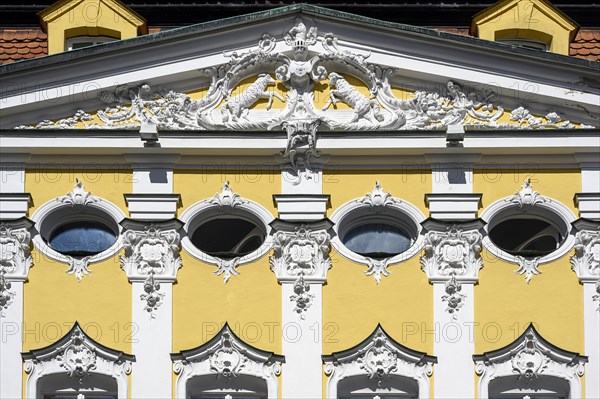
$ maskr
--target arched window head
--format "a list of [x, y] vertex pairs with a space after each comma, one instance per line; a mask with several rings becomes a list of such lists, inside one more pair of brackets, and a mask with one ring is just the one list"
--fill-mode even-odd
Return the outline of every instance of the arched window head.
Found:
[[323, 361], [325, 365], [325, 372], [329, 377], [326, 390], [327, 399], [388, 398], [430, 398], [430, 385], [429, 378], [433, 372], [433, 366], [438, 360], [434, 357], [405, 347], [390, 337], [379, 324], [372, 334], [366, 339], [350, 349], [323, 356]]
[[182, 399], [221, 398], [225, 399], [248, 398], [273, 399], [278, 397], [278, 381], [277, 377], [281, 372], [281, 365], [286, 361], [284, 357], [276, 354], [258, 349], [246, 343], [236, 336], [227, 323], [209, 342], [195, 348], [170, 355], [174, 363], [173, 367], [178, 376], [176, 383], [175, 398]]
[[476, 368], [476, 373], [481, 376], [478, 389], [478, 398], [483, 399], [522, 398], [527, 396], [533, 399], [540, 398], [581, 398], [582, 392], [580, 377], [584, 375], [584, 366], [588, 359], [580, 354], [562, 349], [545, 340], [531, 323], [523, 334], [512, 343], [500, 349], [473, 356]]
[[135, 357], [104, 346], [90, 338], [76, 321], [70, 331], [56, 342], [47, 347], [33, 350], [22, 354], [25, 371], [28, 375], [25, 395], [26, 399], [48, 399], [71, 398], [75, 399], [102, 398], [128, 398], [128, 379]]

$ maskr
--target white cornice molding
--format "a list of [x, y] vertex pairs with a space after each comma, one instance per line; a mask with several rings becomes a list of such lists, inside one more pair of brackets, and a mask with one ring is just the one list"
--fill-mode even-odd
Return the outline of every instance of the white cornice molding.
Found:
[[[216, 275], [222, 275], [225, 283], [233, 276], [238, 275], [237, 267], [244, 264], [249, 263], [264, 256], [271, 249], [270, 224], [274, 219], [273, 215], [265, 208], [256, 202], [242, 197], [232, 191], [227, 180], [221, 190], [212, 197], [197, 202], [189, 207], [181, 214], [180, 219], [184, 224], [184, 230], [186, 234], [182, 237], [181, 243], [184, 250], [196, 259], [217, 266]], [[199, 225], [197, 217], [203, 213], [212, 217], [222, 214], [232, 214], [243, 218], [245, 213], [256, 219], [255, 223], [265, 228], [265, 240], [261, 246], [252, 253], [234, 259], [223, 259], [211, 256], [197, 248], [192, 242], [190, 236]]]
[[196, 348], [171, 354], [174, 372], [178, 374], [175, 389], [175, 398], [184, 399], [189, 397], [192, 392], [187, 392], [187, 382], [195, 376], [211, 375], [229, 382], [241, 375], [247, 375], [260, 378], [265, 381], [268, 391], [268, 399], [276, 399], [278, 395], [278, 377], [281, 372], [282, 365], [285, 361], [285, 357], [258, 349], [246, 343], [235, 335], [227, 323], [226, 323], [220, 331], [208, 342]]
[[506, 377], [516, 377], [530, 382], [535, 390], [535, 380], [543, 376], [550, 376], [560, 378], [568, 382], [570, 389], [568, 393], [570, 398], [582, 398], [582, 391], [580, 378], [584, 373], [584, 365], [588, 362], [588, 358], [577, 353], [567, 351], [555, 346], [544, 339], [531, 324], [520, 337], [510, 344], [500, 349], [482, 354], [473, 356], [476, 372], [480, 377], [478, 389], [478, 398], [483, 399], [489, 398], [489, 384], [495, 379]]
[[429, 378], [433, 373], [433, 365], [437, 362], [436, 358], [425, 353], [412, 350], [403, 346], [388, 335], [379, 324], [372, 334], [359, 344], [349, 349], [322, 356], [323, 360], [325, 373], [328, 377], [326, 391], [326, 398], [331, 399], [338, 398], [338, 385], [341, 380], [356, 376], [363, 376], [368, 377], [367, 381], [373, 381], [373, 386], [377, 387], [380, 383], [391, 376], [402, 376], [416, 381], [418, 385], [418, 399], [430, 398], [430, 385]]
[[[40, 206], [31, 217], [35, 225], [36, 232], [32, 240], [36, 249], [46, 256], [61, 263], [68, 263], [70, 267], [66, 274], [74, 274], [81, 283], [83, 275], [92, 273], [88, 268], [89, 264], [100, 262], [114, 256], [121, 248], [120, 223], [126, 216], [118, 206], [105, 199], [93, 196], [90, 192], [86, 192], [81, 181], [77, 177], [77, 183], [72, 191], [63, 196], [51, 200]], [[89, 213], [85, 216], [89, 218], [94, 216], [111, 219], [118, 228], [117, 238], [114, 244], [104, 251], [92, 256], [87, 256], [80, 259], [59, 253], [50, 247], [43, 239], [41, 233], [45, 228], [47, 224], [58, 227], [59, 223], [65, 223], [64, 215], [58, 216], [58, 211], [64, 211], [72, 208], [75, 212], [84, 210], [87, 208], [100, 213], [96, 214]], [[69, 215], [73, 221], [79, 220], [76, 215]]]
[[37, 385], [41, 378], [51, 375], [61, 375], [68, 379], [72, 379], [76, 381], [83, 381], [93, 373], [105, 375], [116, 380], [118, 389], [118, 396], [124, 398], [128, 396], [128, 377], [132, 369], [132, 362], [135, 362], [135, 357], [106, 347], [98, 343], [85, 334], [77, 322], [68, 333], [53, 344], [47, 347], [30, 351], [22, 354], [25, 372], [29, 374], [26, 383], [26, 399], [37, 399]]
[[554, 199], [542, 195], [532, 188], [529, 177], [514, 195], [499, 199], [484, 209], [480, 216], [483, 221], [487, 223], [486, 228], [487, 233], [500, 221], [525, 213], [532, 215], [537, 214], [560, 224], [559, 228], [565, 235], [564, 241], [559, 248], [547, 255], [530, 259], [512, 255], [495, 245], [487, 234], [483, 239], [483, 247], [493, 255], [508, 262], [521, 266], [515, 273], [525, 275], [526, 282], [529, 283], [533, 276], [541, 273], [537, 266], [552, 262], [564, 256], [572, 249], [576, 238], [570, 233], [571, 225], [576, 219], [575, 214], [565, 205]]

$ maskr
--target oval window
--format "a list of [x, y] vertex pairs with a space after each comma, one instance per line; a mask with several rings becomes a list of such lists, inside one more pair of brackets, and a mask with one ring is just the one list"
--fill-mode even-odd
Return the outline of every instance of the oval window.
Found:
[[81, 221], [75, 221], [60, 226], [51, 233], [47, 243], [50, 247], [61, 254], [79, 257], [95, 255], [108, 249], [116, 242], [117, 236], [113, 230], [103, 224], [97, 222]]
[[390, 258], [408, 250], [412, 243], [411, 237], [407, 232], [400, 228], [390, 224], [382, 223], [369, 223], [362, 224], [352, 228], [342, 237], [342, 241], [345, 246], [352, 251], [363, 256], [378, 259]]
[[257, 250], [262, 245], [265, 240], [265, 233], [263, 229], [254, 223], [244, 219], [236, 218], [217, 217], [201, 224], [195, 229], [191, 237], [191, 242], [195, 247], [209, 255], [220, 258], [226, 259], [230, 259], [247, 255]]
[[553, 252], [564, 242], [565, 238], [558, 228], [545, 220], [528, 218], [511, 218], [497, 224], [490, 230], [488, 234], [492, 242], [497, 246], [506, 252], [514, 256], [521, 256], [527, 258], [539, 257], [547, 255]]

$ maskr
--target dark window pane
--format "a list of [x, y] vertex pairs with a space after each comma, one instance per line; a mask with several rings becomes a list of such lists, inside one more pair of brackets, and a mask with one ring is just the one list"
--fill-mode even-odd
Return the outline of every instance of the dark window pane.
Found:
[[218, 218], [209, 221], [201, 225], [193, 232], [191, 240], [196, 247], [206, 253], [212, 256], [228, 259], [246, 255], [254, 251], [260, 247], [264, 241], [264, 234], [262, 230], [253, 223], [243, 219], [223, 218]]
[[553, 226], [547, 222], [537, 219], [514, 218], [502, 222], [495, 226], [489, 233], [490, 239], [499, 247], [503, 250], [515, 256], [531, 257], [544, 256], [556, 250], [563, 239], [559, 231]]
[[114, 232], [109, 228], [102, 224], [94, 222], [72, 222], [64, 225], [55, 230], [48, 241], [48, 245], [57, 252], [67, 255], [76, 256], [90, 256], [104, 251], [112, 246], [117, 238]]
[[361, 255], [377, 259], [383, 259], [395, 256], [409, 249], [411, 245], [410, 235], [403, 230], [395, 226], [383, 223], [371, 223], [358, 226], [352, 229], [344, 236], [342, 240], [345, 246], [352, 251]]

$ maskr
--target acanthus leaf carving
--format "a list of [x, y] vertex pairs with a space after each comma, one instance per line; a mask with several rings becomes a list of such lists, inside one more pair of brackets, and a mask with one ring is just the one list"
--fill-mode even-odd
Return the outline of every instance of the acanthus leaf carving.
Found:
[[68, 261], [70, 268], [65, 272], [69, 275], [74, 274], [79, 282], [81, 282], [84, 275], [89, 275], [91, 272], [88, 267], [91, 256], [87, 256], [80, 258], [75, 258], [68, 255]]
[[17, 279], [20, 280], [25, 280], [29, 270], [33, 263], [33, 259], [31, 255], [31, 234], [29, 230], [33, 222], [26, 220], [8, 221], [0, 223], [0, 274], [4, 275], [7, 280]]
[[599, 311], [600, 313], [600, 280], [596, 283], [595, 287], [596, 293], [597, 294], [593, 295], [592, 300], [598, 302], [598, 306], [597, 311]]
[[581, 280], [596, 279], [600, 280], [600, 226], [595, 231], [589, 230], [580, 230], [575, 235], [575, 243], [574, 247], [575, 253], [570, 260], [573, 270]]
[[364, 197], [356, 200], [359, 203], [366, 204], [372, 207], [384, 207], [389, 205], [396, 204], [401, 202], [401, 200], [394, 197], [389, 193], [384, 191], [379, 181], [376, 181], [375, 185], [371, 192], [367, 193]]
[[83, 182], [78, 178], [76, 178], [76, 183], [74, 187], [72, 192], [67, 193], [65, 196], [57, 198], [57, 201], [73, 206], [86, 206], [92, 203], [100, 202], [100, 199], [92, 195], [91, 192], [86, 192], [83, 186]]
[[531, 179], [527, 178], [524, 182], [520, 189], [511, 198], [507, 198], [506, 201], [511, 202], [517, 205], [521, 209], [528, 206], [532, 207], [537, 205], [541, 203], [549, 202], [551, 200], [539, 194], [539, 192], [533, 190], [533, 188], [531, 185]]
[[220, 193], [216, 193], [212, 198], [206, 200], [209, 204], [216, 205], [220, 210], [224, 211], [228, 208], [233, 208], [238, 206], [244, 204], [248, 203], [248, 201], [241, 198], [239, 194], [233, 192], [230, 186], [229, 180], [225, 182]]
[[218, 258], [218, 269], [214, 273], [218, 276], [223, 275], [224, 284], [226, 284], [232, 276], [236, 276], [240, 274], [237, 270], [237, 266], [239, 265], [240, 259], [239, 257], [236, 257], [232, 259], [224, 259]]
[[71, 336], [68, 346], [57, 356], [60, 366], [64, 368], [70, 377], [76, 377], [81, 385], [83, 382], [83, 377], [90, 376], [90, 372], [96, 369], [96, 354], [95, 349], [86, 344], [85, 339], [81, 330], [76, 329]]
[[389, 259], [375, 259], [370, 257], [366, 258], [368, 262], [368, 269], [364, 273], [368, 276], [373, 275], [374, 278], [377, 284], [380, 284], [382, 276], [388, 277], [391, 273], [388, 269]]
[[124, 232], [122, 241], [125, 254], [120, 257], [121, 267], [128, 275], [130, 279], [143, 280], [150, 275], [164, 279], [174, 280], [179, 269], [182, 265], [182, 261], [180, 255], [180, 235], [175, 228], [170, 227], [164, 228], [155, 224], [145, 225], [143, 230], [133, 229], [129, 229]]
[[520, 267], [515, 273], [520, 275], [525, 274], [525, 280], [528, 285], [532, 279], [533, 275], [538, 275], [542, 273], [538, 268], [539, 261], [539, 257], [531, 258], [531, 259], [520, 256], [515, 256], [515, 258]]
[[[341, 49], [336, 36], [332, 33], [325, 33], [320, 38], [316, 27], [307, 28], [301, 20], [280, 38], [292, 51], [276, 51], [277, 38], [264, 34], [254, 49], [240, 53], [233, 51], [224, 53], [230, 62], [200, 70], [210, 81], [208, 91], [202, 99], [196, 100], [184, 93], [152, 88], [147, 82], [136, 86], [120, 85], [111, 90], [100, 92], [100, 99], [109, 105], [96, 113], [101, 123], [94, 122], [94, 115], [80, 110], [74, 115], [54, 122], [46, 120], [32, 126], [18, 126], [19, 129], [138, 129], [142, 124], [151, 123], [160, 129], [205, 130], [249, 130], [262, 131], [280, 126], [286, 120], [310, 118], [320, 119], [330, 129], [362, 131], [416, 129], [438, 129], [457, 124], [492, 128], [565, 129], [590, 127], [582, 124], [576, 125], [562, 118], [555, 112], [549, 112], [543, 117], [534, 117], [524, 106], [511, 111], [510, 122], [499, 122], [505, 108], [495, 104], [492, 92], [475, 93], [463, 90], [456, 82], [448, 81], [444, 90], [417, 90], [411, 99], [399, 99], [394, 95], [390, 81], [396, 70], [367, 62], [371, 52], [364, 54]], [[352, 109], [347, 112], [317, 110], [312, 91], [314, 84], [329, 79], [331, 106], [341, 100]], [[349, 74], [363, 82], [369, 90], [369, 95], [362, 95], [341, 73]], [[230, 96], [241, 80], [257, 76], [247, 89], [238, 95]], [[285, 97], [267, 88], [276, 83], [273, 74], [288, 90]], [[267, 111], [252, 110], [260, 98], [268, 98]], [[283, 110], [271, 110], [274, 97], [286, 104]], [[324, 51], [309, 58], [309, 51], [316, 52], [315, 46], [320, 39]], [[251, 111], [256, 111], [259, 118], [252, 117]]]

